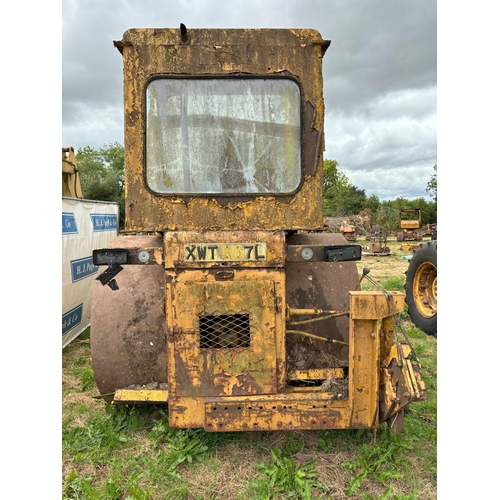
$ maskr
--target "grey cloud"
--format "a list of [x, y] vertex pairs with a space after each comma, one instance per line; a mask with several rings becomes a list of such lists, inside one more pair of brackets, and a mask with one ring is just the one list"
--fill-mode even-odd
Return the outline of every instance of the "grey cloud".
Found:
[[[139, 2], [128, 0], [63, 0], [62, 7], [62, 121], [63, 145], [100, 147], [111, 142], [123, 142], [122, 58], [111, 42], [121, 39], [124, 30], [135, 27], [176, 27], [182, 22], [189, 28], [216, 27], [226, 28], [267, 27], [314, 28], [332, 42], [323, 60], [324, 78], [326, 158], [336, 159], [358, 187], [368, 189], [363, 183], [390, 190], [391, 178], [396, 191], [400, 175], [409, 165], [431, 170], [436, 161], [436, 1], [388, 0], [259, 0], [247, 3], [224, 0], [143, 0]], [[376, 184], [373, 176], [369, 174], [375, 168], [378, 180], [385, 171], [389, 175], [387, 184]], [[415, 196], [426, 196], [425, 189], [415, 190]]]
[[341, 8], [335, 11], [335, 30], [329, 30], [325, 34], [331, 33], [332, 45], [325, 57], [325, 63], [327, 102], [332, 109], [356, 109], [362, 113], [369, 100], [380, 94], [403, 89], [425, 87], [436, 83], [437, 50], [436, 46], [437, 34], [436, 2], [411, 2], [403, 1], [355, 2], [341, 2]]
[[426, 188], [427, 184], [434, 172], [432, 166], [407, 166], [391, 169], [379, 168], [368, 171], [369, 170], [360, 171], [352, 173], [349, 177], [356, 186], [363, 186], [367, 196], [376, 195], [380, 200], [395, 199], [398, 197], [404, 197], [410, 199], [418, 198], [422, 197], [427, 198]]

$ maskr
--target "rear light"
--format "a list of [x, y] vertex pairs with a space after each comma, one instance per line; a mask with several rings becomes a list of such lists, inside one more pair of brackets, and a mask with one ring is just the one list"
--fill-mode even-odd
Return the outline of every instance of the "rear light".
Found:
[[105, 265], [120, 265], [129, 263], [129, 253], [128, 249], [98, 249], [93, 251], [93, 264], [98, 266]]

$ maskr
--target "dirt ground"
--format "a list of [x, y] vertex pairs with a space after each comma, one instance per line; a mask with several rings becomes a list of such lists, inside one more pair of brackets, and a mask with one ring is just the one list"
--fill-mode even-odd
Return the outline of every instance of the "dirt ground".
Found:
[[[362, 260], [356, 263], [358, 268], [359, 274], [363, 273], [363, 268], [368, 267], [370, 270], [369, 276], [380, 284], [389, 278], [400, 276], [404, 278], [408, 266], [409, 260], [405, 258], [412, 255], [411, 250], [401, 250], [402, 242], [397, 242], [395, 237], [388, 237], [387, 242], [387, 246], [391, 251], [391, 255], [367, 255], [369, 248], [369, 244], [364, 237], [360, 237], [355, 243], [361, 245], [363, 250]], [[423, 242], [408, 242], [411, 244], [418, 244]]]

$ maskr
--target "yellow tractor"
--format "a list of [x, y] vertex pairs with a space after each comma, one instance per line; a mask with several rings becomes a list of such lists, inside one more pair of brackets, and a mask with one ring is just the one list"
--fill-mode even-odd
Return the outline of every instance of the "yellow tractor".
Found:
[[180, 28], [127, 30], [114, 44], [123, 56], [124, 80], [126, 221], [124, 232], [107, 247], [94, 251], [93, 260], [100, 268], [95, 284], [91, 320], [91, 350], [96, 383], [102, 398], [111, 403], [155, 403], [168, 405], [169, 426], [220, 431], [335, 429], [375, 429], [385, 420], [393, 432], [399, 433], [409, 404], [427, 397], [418, 362], [410, 344], [398, 340], [397, 318], [406, 300], [402, 292], [362, 291], [355, 261], [361, 260], [361, 247], [323, 229], [322, 188], [324, 105], [322, 91], [322, 59], [330, 44], [312, 29], [188, 29], [182, 24]]

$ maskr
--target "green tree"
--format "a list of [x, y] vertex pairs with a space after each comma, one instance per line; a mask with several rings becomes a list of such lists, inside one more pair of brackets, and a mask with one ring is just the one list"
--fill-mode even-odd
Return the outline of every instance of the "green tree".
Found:
[[371, 212], [375, 214], [377, 212], [381, 205], [380, 199], [376, 195], [372, 195], [366, 200], [365, 207], [366, 208], [368, 208]]
[[435, 164], [433, 168], [434, 169], [434, 173], [431, 177], [427, 184], [426, 190], [432, 197], [435, 203], [437, 204], [437, 164]]
[[323, 167], [323, 208], [325, 216], [330, 216], [334, 213], [333, 198], [333, 192], [335, 188], [338, 178], [338, 162], [335, 160], [324, 160]]
[[428, 202], [422, 197], [420, 197], [411, 201], [409, 208], [419, 208], [421, 211], [421, 225], [423, 226], [431, 222], [432, 205], [434, 204]]
[[421, 226], [435, 222], [436, 218], [435, 204], [428, 202], [422, 197], [411, 200], [400, 196], [393, 200], [386, 200], [381, 203], [375, 215], [375, 223], [381, 225], [386, 232], [390, 232], [398, 230], [399, 224], [399, 211], [405, 209], [421, 209]]
[[330, 160], [326, 159], [328, 160], [324, 160], [323, 167], [323, 186], [324, 192], [334, 187], [338, 180], [338, 169], [339, 165], [336, 160]]
[[367, 200], [365, 190], [359, 188], [352, 184], [352, 183], [344, 172], [340, 172], [340, 176], [339, 189], [337, 195], [337, 211], [338, 215], [355, 215], [365, 208]]
[[433, 168], [434, 169], [434, 173], [431, 177], [426, 187], [426, 191], [432, 195], [433, 201], [429, 206], [429, 223], [437, 223], [437, 164], [435, 164]]
[[326, 216], [336, 216], [357, 214], [365, 208], [366, 200], [365, 190], [359, 188], [354, 186], [346, 174], [338, 169], [339, 165], [336, 160], [324, 160], [323, 184], [324, 198], [324, 212]]
[[398, 230], [398, 222], [399, 208], [395, 208], [398, 203], [396, 200], [390, 201], [391, 200], [386, 200], [381, 202], [380, 206], [375, 215], [375, 224], [380, 225], [385, 232], [392, 232]]
[[124, 210], [125, 206], [124, 191], [124, 147], [118, 143], [106, 145], [98, 150], [88, 146], [78, 149], [75, 156], [80, 175], [83, 197], [92, 200], [118, 202], [120, 209], [120, 223], [122, 227], [124, 223]]

